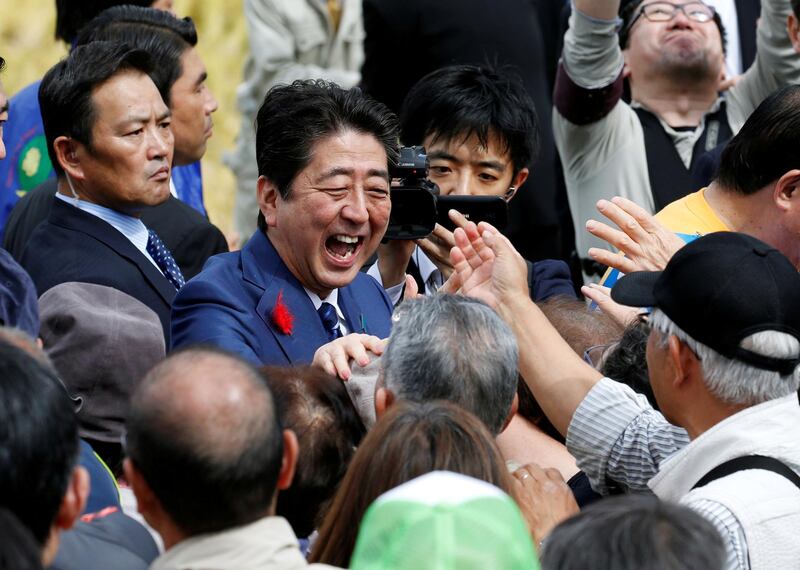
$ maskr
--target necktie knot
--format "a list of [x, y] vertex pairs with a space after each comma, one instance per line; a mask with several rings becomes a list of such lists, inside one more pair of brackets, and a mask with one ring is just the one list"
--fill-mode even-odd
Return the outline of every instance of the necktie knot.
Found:
[[330, 303], [324, 301], [317, 311], [323, 324], [323, 326], [328, 334], [328, 337], [331, 341], [342, 336], [341, 330], [339, 326], [339, 319], [335, 307]]
[[185, 284], [185, 280], [172, 255], [160, 238], [153, 230], [148, 230], [148, 241], [146, 249], [148, 253], [170, 283], [178, 290]]

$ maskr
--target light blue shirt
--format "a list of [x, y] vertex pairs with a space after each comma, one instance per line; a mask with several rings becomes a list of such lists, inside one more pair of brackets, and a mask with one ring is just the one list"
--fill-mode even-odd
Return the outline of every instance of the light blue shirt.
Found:
[[140, 219], [120, 213], [116, 211], [93, 203], [67, 196], [57, 192], [55, 197], [83, 211], [99, 218], [113, 227], [125, 237], [161, 272], [160, 268], [147, 251], [147, 245], [149, 238], [149, 230]]

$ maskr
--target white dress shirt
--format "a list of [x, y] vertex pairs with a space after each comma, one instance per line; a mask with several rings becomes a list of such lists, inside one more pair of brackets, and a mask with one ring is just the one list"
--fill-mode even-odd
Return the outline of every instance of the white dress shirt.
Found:
[[335, 309], [338, 317], [339, 325], [342, 335], [343, 336], [348, 334], [348, 330], [346, 320], [344, 315], [338, 304], [338, 289], [333, 289], [326, 299], [322, 299], [316, 294], [305, 287], [303, 288], [314, 305], [316, 311], [318, 311], [324, 301], [325, 302], [330, 303]]

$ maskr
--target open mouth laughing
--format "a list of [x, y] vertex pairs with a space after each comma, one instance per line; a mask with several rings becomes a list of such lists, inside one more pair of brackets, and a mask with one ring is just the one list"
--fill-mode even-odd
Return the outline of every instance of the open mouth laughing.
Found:
[[325, 247], [328, 253], [336, 260], [344, 262], [350, 261], [360, 250], [364, 241], [364, 236], [355, 236], [344, 234], [336, 234], [329, 237], [325, 243]]

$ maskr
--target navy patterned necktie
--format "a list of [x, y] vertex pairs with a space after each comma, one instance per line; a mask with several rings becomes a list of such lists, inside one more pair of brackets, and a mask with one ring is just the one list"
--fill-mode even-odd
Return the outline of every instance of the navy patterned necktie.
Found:
[[339, 324], [338, 315], [335, 308], [331, 303], [323, 302], [319, 309], [317, 311], [322, 321], [324, 327], [328, 335], [328, 340], [332, 341], [343, 336]]
[[156, 263], [170, 283], [178, 290], [185, 284], [185, 280], [172, 255], [168, 249], [159, 237], [153, 230], [149, 230], [149, 236], [146, 250]]

